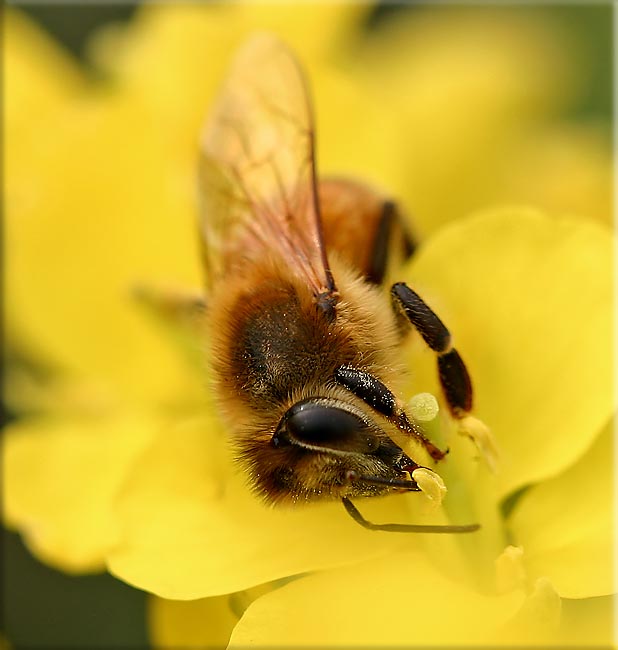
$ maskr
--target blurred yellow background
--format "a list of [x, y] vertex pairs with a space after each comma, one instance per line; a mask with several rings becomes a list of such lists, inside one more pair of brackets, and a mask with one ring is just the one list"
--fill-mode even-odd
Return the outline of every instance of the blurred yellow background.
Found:
[[[160, 4], [137, 6], [26, 6], [8, 11], [5, 24], [5, 140], [6, 286], [7, 422], [42, 413], [75, 412], [94, 414], [120, 404], [156, 401], [171, 409], [200, 400], [183, 364], [158, 331], [147, 329], [131, 300], [131, 289], [141, 283], [194, 287], [201, 283], [195, 228], [196, 209], [195, 170], [197, 134], [237, 45], [256, 29], [272, 30], [288, 41], [308, 70], [317, 115], [318, 172], [352, 174], [380, 186], [400, 201], [422, 238], [467, 214], [495, 206], [530, 205], [555, 215], [574, 215], [611, 225], [614, 175], [611, 149], [612, 5], [484, 6], [336, 4]], [[143, 595], [108, 576], [69, 578], [36, 564], [12, 535], [6, 546], [6, 637], [16, 645], [88, 645], [94, 638], [109, 645], [140, 646], [146, 642]]]

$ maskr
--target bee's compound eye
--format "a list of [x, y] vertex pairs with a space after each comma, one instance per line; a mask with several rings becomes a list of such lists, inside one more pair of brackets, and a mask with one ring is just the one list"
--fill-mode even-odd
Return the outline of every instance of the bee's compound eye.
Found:
[[379, 447], [379, 438], [362, 418], [355, 414], [342, 408], [308, 400], [296, 404], [289, 409], [283, 418], [273, 439], [273, 445], [278, 446], [286, 443], [310, 449], [363, 453], [371, 453]]

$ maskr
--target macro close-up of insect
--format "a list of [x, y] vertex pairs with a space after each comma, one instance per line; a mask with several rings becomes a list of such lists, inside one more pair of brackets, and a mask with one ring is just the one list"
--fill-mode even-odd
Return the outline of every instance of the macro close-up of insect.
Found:
[[410, 437], [422, 444], [435, 462], [447, 454], [427, 439], [419, 425], [408, 416], [395, 392], [402, 370], [399, 347], [413, 327], [435, 353], [442, 390], [452, 417], [463, 418], [472, 409], [471, 379], [445, 325], [415, 291], [402, 282], [388, 283], [399, 264], [412, 255], [416, 244], [396, 202], [356, 180], [317, 177], [314, 120], [307, 80], [299, 63], [284, 43], [267, 34], [255, 35], [239, 52], [202, 136], [200, 161], [201, 233], [209, 294], [207, 301], [217, 392], [235, 451], [256, 492], [271, 503], [339, 499], [358, 522], [371, 528], [424, 532], [471, 532], [479, 526], [376, 525], [365, 521], [349, 499], [420, 489], [413, 476], [420, 467], [397, 443], [397, 436]]
[[608, 648], [616, 630], [615, 371], [611, 353], [615, 328], [615, 239], [611, 85], [614, 11], [609, 5], [504, 3], [215, 2], [9, 4], [5, 23], [5, 232], [6, 270], [3, 506], [5, 611], [0, 632], [0, 648], [455, 648]]

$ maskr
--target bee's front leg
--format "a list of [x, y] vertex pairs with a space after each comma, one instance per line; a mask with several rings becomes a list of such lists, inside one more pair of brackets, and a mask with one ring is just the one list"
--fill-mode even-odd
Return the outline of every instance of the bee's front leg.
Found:
[[438, 371], [443, 392], [449, 409], [454, 417], [459, 419], [471, 411], [473, 402], [473, 396], [472, 385], [469, 374], [463, 361], [456, 349], [452, 347], [450, 332], [438, 317], [419, 296], [404, 283], [397, 283], [392, 286], [391, 293], [394, 307], [398, 314], [403, 314], [421, 335], [426, 343], [437, 355]]
[[460, 422], [460, 432], [469, 437], [474, 441], [490, 468], [495, 469], [498, 453], [491, 433], [485, 424], [470, 414], [473, 406], [473, 392], [471, 379], [463, 360], [456, 349], [452, 347], [450, 332], [440, 319], [420, 297], [404, 283], [395, 283], [391, 289], [394, 309], [398, 315], [406, 318], [420, 334], [426, 343], [437, 355], [438, 372], [442, 390], [451, 414]]

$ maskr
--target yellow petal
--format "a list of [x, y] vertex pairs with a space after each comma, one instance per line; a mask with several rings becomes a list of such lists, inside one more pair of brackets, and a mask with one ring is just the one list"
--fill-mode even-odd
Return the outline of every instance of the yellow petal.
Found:
[[530, 577], [547, 576], [562, 596], [569, 598], [582, 598], [613, 594], [615, 589], [615, 531], [616, 517], [612, 486], [615, 469], [615, 456], [612, 421], [588, 452], [574, 465], [555, 478], [529, 489], [518, 503], [509, 523], [515, 542], [524, 548], [523, 560]]
[[[484, 206], [524, 201], [532, 197], [532, 188], [543, 183], [543, 173], [525, 167], [519, 155], [516, 168], [513, 159], [535, 122], [561, 105], [577, 85], [578, 62], [572, 59], [572, 51], [556, 21], [547, 20], [515, 7], [486, 7], [426, 7], [398, 13], [396, 19], [387, 21], [357, 58], [358, 75], [367, 78], [367, 84], [382, 101], [383, 120], [404, 112], [406, 119], [394, 148], [395, 156], [400, 150], [406, 156], [394, 190], [423, 232], [431, 232], [438, 226]], [[521, 193], [513, 194], [513, 176], [517, 178]], [[579, 153], [578, 143], [570, 141], [570, 145]], [[578, 170], [573, 169], [572, 178], [576, 183]], [[562, 195], [570, 194], [569, 188], [563, 188]], [[588, 174], [580, 162], [580, 173]], [[552, 170], [540, 170], [551, 176]]]
[[338, 0], [327, 3], [317, 3], [283, 4], [275, 2], [246, 2], [241, 4], [243, 25], [246, 35], [256, 30], [270, 30], [284, 38], [308, 64], [316, 59], [329, 58], [335, 54], [362, 30], [371, 10], [371, 5], [363, 3], [353, 3]]
[[78, 67], [65, 52], [40, 29], [18, 10], [11, 8], [4, 12], [4, 101], [5, 137], [17, 143], [26, 139], [31, 145], [36, 146], [33, 124], [28, 108], [44, 112], [47, 118], [53, 113], [66, 107], [79, 91], [83, 91], [84, 80]]
[[[240, 2], [232, 4], [223, 3], [195, 4], [145, 5], [140, 8], [125, 34], [120, 49], [117, 42], [115, 50], [105, 47], [106, 43], [98, 43], [95, 53], [118, 73], [138, 76], [142, 66], [142, 82], [150, 83], [155, 81], [153, 73], [158, 67], [165, 78], [180, 70], [184, 74], [211, 73], [207, 68], [212, 64], [225, 66], [227, 62], [202, 58], [202, 53], [219, 50], [218, 54], [232, 55], [240, 43], [256, 31], [272, 31], [284, 39], [305, 58], [315, 59], [328, 56], [353, 33], [361, 29], [371, 7], [361, 4], [354, 5], [347, 2], [307, 3], [295, 6], [271, 2]], [[166, 100], [162, 94], [157, 99]]]
[[23, 422], [10, 427], [5, 438], [4, 461], [4, 517], [8, 526], [18, 528], [33, 552], [41, 559], [67, 571], [81, 572], [104, 569], [104, 556], [118, 539], [112, 507], [115, 494], [131, 464], [151, 436], [153, 425], [148, 419], [132, 416], [122, 418], [90, 420], [76, 418], [54, 421], [40, 420]]
[[399, 552], [376, 560], [305, 577], [257, 599], [247, 610], [234, 630], [230, 647], [289, 647], [308, 646], [381, 647], [460, 646], [483, 643], [501, 623], [513, 615], [523, 600], [520, 592], [498, 597], [484, 596], [463, 584], [456, 582], [433, 566], [419, 553]]
[[[219, 422], [200, 418], [164, 431], [135, 466], [117, 502], [121, 541], [108, 555], [108, 568], [118, 577], [145, 590], [169, 599], [192, 599], [240, 591], [258, 584], [291, 575], [344, 564], [382, 555], [410, 541], [405, 536], [364, 530], [349, 517], [340, 503], [314, 504], [307, 506], [269, 508], [253, 496], [245, 480], [231, 464]], [[363, 514], [375, 521], [406, 521], [406, 501], [396, 496], [385, 499], [367, 499], [362, 506]]]
[[202, 647], [211, 648], [226, 648], [233, 628], [239, 617], [231, 610], [229, 595], [217, 597], [187, 601], [175, 601], [152, 597], [148, 600], [148, 618], [150, 637], [153, 647], [162, 649]]
[[599, 219], [607, 224], [612, 224], [613, 208], [613, 194], [615, 177], [612, 165], [612, 143], [610, 129], [600, 124], [556, 124], [533, 129], [518, 138], [512, 149], [512, 154], [503, 158], [494, 201], [503, 200], [525, 202], [555, 213], [566, 212]]
[[518, 647], [523, 646], [544, 647], [555, 644], [560, 637], [562, 602], [551, 581], [546, 578], [538, 578], [518, 612], [503, 627], [496, 631], [496, 639], [503, 642], [508, 639], [511, 645]]
[[[475, 389], [475, 413], [491, 430], [500, 451], [498, 494], [504, 495], [520, 486], [554, 475], [575, 461], [585, 451], [613, 411], [612, 386], [612, 238], [609, 231], [593, 222], [569, 218], [550, 218], [531, 210], [513, 208], [472, 217], [453, 224], [428, 241], [403, 276], [434, 308], [451, 331], [454, 343], [468, 366]], [[428, 379], [427, 372], [435, 376], [435, 361], [420, 345], [410, 363], [417, 376], [415, 390], [435, 390], [435, 379]]]
[[[6, 268], [9, 341], [50, 364], [115, 385], [131, 396], [157, 396], [166, 399], [189, 390], [185, 365], [130, 299], [131, 287], [145, 281], [196, 286], [199, 275], [193, 228], [193, 214], [184, 206], [168, 180], [158, 144], [139, 107], [122, 101], [78, 108], [43, 127], [54, 131], [53, 142], [48, 136], [45, 161], [31, 159], [31, 168], [13, 166], [13, 152], [8, 152], [7, 183], [10, 189], [22, 182], [26, 174], [33, 187], [28, 202], [7, 201], [7, 249]], [[91, 156], [83, 156], [84, 151], [97, 152]]]
[[618, 600], [616, 595], [611, 596], [571, 600], [567, 599], [562, 599], [562, 617], [560, 635], [560, 640], [562, 647], [598, 648], [615, 648], [617, 639], [616, 624], [616, 613], [618, 609]]
[[351, 61], [369, 5], [342, 2], [287, 4], [249, 2], [225, 4], [147, 4], [140, 9], [130, 28], [121, 33], [103, 34], [98, 43], [98, 58], [103, 59], [124, 82], [126, 92], [138, 97], [152, 114], [168, 147], [167, 157], [183, 167], [186, 176], [193, 178], [196, 135], [200, 132], [208, 109], [238, 47], [255, 31], [272, 31], [290, 45], [307, 74], [312, 92], [317, 124], [318, 168], [320, 173], [354, 174], [373, 182], [380, 182], [392, 192], [400, 185], [405, 187], [409, 177], [400, 163], [402, 153], [399, 149], [404, 116], [402, 110], [389, 115], [386, 125], [384, 101], [380, 93], [360, 82], [360, 76]]
[[539, 578], [520, 609], [513, 618], [496, 633], [495, 642], [503, 644], [508, 638], [510, 647], [553, 648], [616, 648], [616, 596], [576, 599], [559, 598], [551, 583], [548, 579]]
[[333, 50], [358, 26], [368, 9], [360, 3], [303, 3], [289, 6], [284, 3], [239, 2], [235, 3], [197, 3], [147, 4], [140, 7], [129, 28], [108, 30], [99, 35], [94, 45], [96, 59], [123, 81], [127, 92], [140, 97], [161, 123], [163, 137], [174, 152], [181, 146], [193, 161], [196, 142], [209, 105], [224, 76], [237, 49], [255, 31], [272, 31], [286, 41], [299, 55], [304, 66], [309, 67], [331, 55]]

